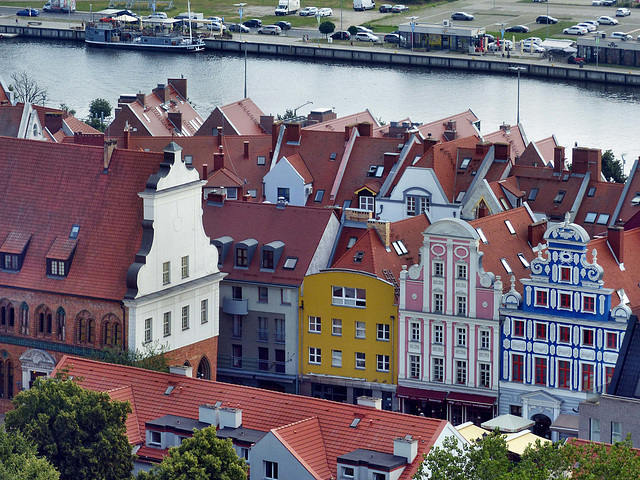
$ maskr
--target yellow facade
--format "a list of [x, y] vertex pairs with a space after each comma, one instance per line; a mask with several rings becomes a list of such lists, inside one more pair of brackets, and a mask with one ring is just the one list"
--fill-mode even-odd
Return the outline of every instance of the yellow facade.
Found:
[[393, 285], [368, 273], [337, 269], [306, 276], [301, 290], [300, 301], [299, 337], [300, 343], [300, 370], [302, 374], [316, 374], [358, 379], [385, 384], [395, 384], [397, 377], [396, 361], [397, 353], [397, 307]]

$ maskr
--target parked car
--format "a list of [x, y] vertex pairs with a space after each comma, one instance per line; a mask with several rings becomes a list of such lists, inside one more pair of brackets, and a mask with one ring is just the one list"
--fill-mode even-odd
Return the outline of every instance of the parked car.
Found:
[[601, 6], [602, 4], [602, 0], [592, 0], [592, 6]]
[[604, 25], [616, 25], [620, 22], [618, 20], [609, 16], [602, 16], [597, 19], [597, 23]]
[[474, 20], [474, 16], [465, 12], [456, 12], [451, 15], [451, 19], [453, 20], [472, 21]]
[[487, 45], [490, 43], [491, 43], [495, 42], [495, 38], [493, 35], [485, 33], [484, 36], [486, 46]]
[[631, 15], [631, 11], [627, 8], [618, 8], [616, 11], [616, 17], [622, 17]]
[[368, 33], [372, 34], [373, 32], [372, 30], [366, 27], [358, 25], [354, 27], [357, 29], [357, 33]]
[[516, 25], [505, 29], [505, 32], [514, 33], [527, 33], [529, 32], [529, 28], [523, 25]]
[[564, 34], [575, 35], [584, 35], [588, 33], [588, 31], [585, 27], [577, 26], [579, 25], [574, 25], [574, 26], [567, 28], [566, 27], [563, 31]]
[[392, 11], [393, 6], [389, 4], [384, 4], [379, 7], [379, 12], [383, 13], [387, 13]]
[[513, 49], [513, 42], [509, 40], [504, 40], [499, 43], [497, 42], [489, 43], [487, 46], [487, 50], [492, 51], [498, 51], [502, 50], [504, 43], [504, 50], [507, 51], [512, 51]]
[[525, 42], [529, 42], [539, 45], [542, 43], [542, 39], [538, 37], [529, 37], [523, 41]]
[[537, 53], [543, 53], [545, 50], [545, 48], [540, 46], [540, 45], [531, 39], [526, 39], [521, 42], [521, 45], [522, 51], [526, 52]]
[[376, 36], [371, 33], [363, 32], [358, 32], [355, 37], [357, 41], [375, 42], [379, 42], [379, 37]]
[[220, 23], [224, 23], [222, 18], [217, 16], [211, 16], [213, 17], [209, 17], [206, 19], [212, 22]]
[[534, 2], [545, 2], [548, 0], [531, 0]]
[[16, 13], [16, 15], [21, 16], [23, 16], [34, 17], [39, 15], [39, 11], [36, 9], [29, 7], [28, 8], [21, 10]]
[[331, 35], [331, 38], [335, 40], [350, 40], [351, 38], [351, 34], [347, 31], [337, 31]]
[[409, 10], [409, 7], [405, 5], [399, 4], [398, 5], [394, 5], [392, 8], [392, 13], [401, 13], [405, 11]]
[[580, 64], [580, 63], [584, 64], [586, 61], [586, 59], [582, 57], [578, 57], [575, 55], [570, 55], [568, 58], [568, 63], [571, 64]]
[[157, 12], [153, 13], [146, 18], [150, 19], [167, 19], [168, 17], [166, 13], [164, 12]]
[[558, 19], [554, 18], [555, 17], [545, 15], [541, 15], [536, 18], [536, 23], [543, 24], [554, 24], [558, 23]]
[[315, 16], [318, 10], [317, 7], [313, 6], [308, 6], [310, 7], [305, 7], [299, 11], [299, 15], [302, 16]]
[[399, 44], [400, 42], [400, 36], [397, 34], [387, 34], [383, 37], [383, 41], [386, 43], [392, 43]]
[[291, 23], [287, 21], [279, 21], [274, 24], [278, 26], [284, 31], [291, 29]]
[[330, 8], [320, 8], [317, 13], [320, 17], [327, 17], [332, 16], [332, 9]]
[[259, 28], [258, 33], [261, 34], [279, 35], [282, 31], [280, 27], [276, 25], [269, 25]]
[[597, 30], [599, 24], [598, 24], [597, 20], [587, 20], [580, 22], [582, 23], [589, 24], [593, 25], [596, 29]]
[[613, 6], [617, 4], [617, 0], [602, 0], [602, 5], [605, 6]]
[[610, 36], [610, 38], [615, 39], [628, 40], [632, 40], [633, 38], [632, 36], [626, 33], [622, 32], [612, 32]]
[[253, 19], [243, 22], [244, 27], [245, 26], [251, 28], [258, 28], [262, 26], [262, 21], [258, 19]]
[[248, 33], [250, 32], [250, 28], [244, 25], [240, 24], [232, 24], [228, 26], [228, 30], [234, 32]]
[[578, 23], [577, 26], [580, 26], [586, 28], [588, 32], [592, 32], [597, 30], [597, 26], [590, 23], [582, 22], [580, 23]]
[[224, 24], [217, 22], [211, 22], [213, 23], [207, 25], [206, 28], [209, 29], [207, 30], [224, 32], [227, 28]]

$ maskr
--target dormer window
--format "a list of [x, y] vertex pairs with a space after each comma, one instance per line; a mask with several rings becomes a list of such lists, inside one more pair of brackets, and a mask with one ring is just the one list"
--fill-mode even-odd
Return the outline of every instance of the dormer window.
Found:
[[261, 270], [274, 270], [278, 264], [284, 247], [284, 243], [280, 241], [274, 241], [267, 244], [262, 247], [262, 253]]
[[238, 267], [247, 267], [248, 265], [248, 256], [247, 249], [245, 248], [237, 247], [236, 250], [236, 258], [235, 265]]
[[8, 271], [20, 271], [27, 251], [31, 236], [30, 234], [24, 234], [11, 231], [0, 248], [0, 262], [1, 260], [0, 269]]
[[228, 236], [224, 236], [213, 240], [210, 242], [218, 249], [218, 267], [222, 266], [233, 243], [233, 239]]
[[161, 444], [162, 436], [161, 432], [153, 431], [149, 431], [149, 444], [155, 446], [160, 446]]
[[263, 250], [262, 263], [262, 268], [267, 269], [271, 269], [271, 271], [274, 267], [273, 251], [271, 250]]
[[557, 194], [554, 199], [554, 203], [561, 203], [566, 193], [566, 191], [562, 190], [560, 190]]
[[254, 239], [248, 239], [241, 242], [237, 243], [235, 249], [235, 268], [248, 268], [249, 264], [250, 264], [258, 242]]
[[77, 244], [77, 239], [62, 239], [56, 238], [53, 243], [46, 256], [47, 266], [47, 274], [53, 277], [62, 278], [67, 277]]

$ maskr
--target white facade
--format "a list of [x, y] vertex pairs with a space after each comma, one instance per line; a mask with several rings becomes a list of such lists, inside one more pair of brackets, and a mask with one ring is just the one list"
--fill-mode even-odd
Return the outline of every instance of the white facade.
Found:
[[[250, 455], [251, 459], [250, 480], [279, 479], [315, 480], [316, 478], [282, 443], [272, 432], [268, 432], [261, 440], [251, 447]], [[277, 473], [274, 474], [274, 465], [276, 465], [275, 470]]]
[[289, 162], [286, 157], [282, 157], [270, 171], [263, 177], [265, 197], [267, 202], [278, 203], [279, 191], [282, 195], [282, 189], [288, 189], [288, 199], [284, 198], [288, 204], [298, 206], [305, 206], [308, 198], [312, 192], [312, 188], [311, 184], [306, 184], [305, 180], [302, 176]]

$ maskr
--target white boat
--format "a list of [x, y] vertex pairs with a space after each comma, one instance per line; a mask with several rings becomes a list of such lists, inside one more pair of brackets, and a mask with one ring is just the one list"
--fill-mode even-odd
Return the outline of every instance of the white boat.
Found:
[[87, 24], [85, 28], [85, 41], [88, 45], [101, 47], [172, 51], [179, 52], [196, 52], [204, 50], [205, 44], [201, 37], [182, 34], [181, 30], [152, 27], [141, 28], [137, 23], [132, 26], [118, 21], [114, 22], [92, 22]]

